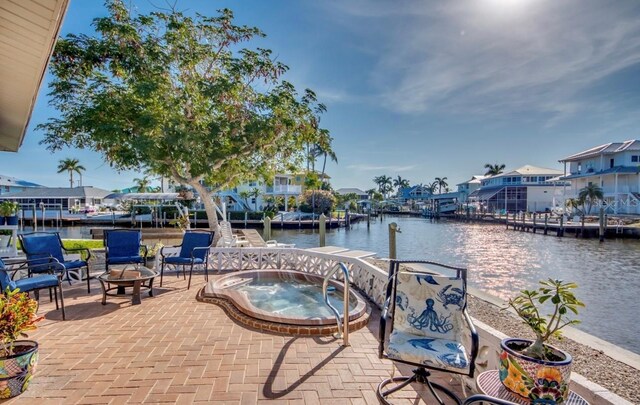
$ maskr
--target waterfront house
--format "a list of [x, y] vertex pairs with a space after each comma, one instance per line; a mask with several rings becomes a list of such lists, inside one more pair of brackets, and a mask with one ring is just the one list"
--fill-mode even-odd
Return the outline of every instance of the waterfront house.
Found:
[[458, 189], [457, 191], [459, 195], [459, 202], [463, 203], [467, 202], [470, 194], [481, 187], [481, 181], [487, 177], [483, 175], [473, 175], [470, 179], [464, 182], [457, 184]]
[[571, 155], [560, 160], [564, 165], [564, 174], [562, 179], [570, 181], [570, 186], [565, 189], [565, 199], [576, 198], [581, 190], [590, 184], [595, 184], [602, 188], [604, 199], [604, 206], [607, 212], [617, 214], [640, 214], [640, 140], [629, 140], [622, 142], [614, 142], [605, 144]]
[[18, 178], [0, 175], [0, 197], [6, 194], [11, 193], [21, 192], [29, 189], [43, 187], [45, 186], [19, 179]]
[[76, 210], [80, 211], [88, 207], [92, 207], [103, 204], [112, 204], [116, 201], [107, 198], [111, 193], [110, 191], [89, 186], [83, 186], [74, 188], [54, 187], [49, 187], [33, 188], [15, 193], [5, 194], [0, 197], [0, 200], [9, 200], [17, 202], [25, 209], [32, 209], [34, 205], [38, 210], [44, 203], [44, 208], [51, 210], [61, 210], [63, 211]]
[[517, 169], [497, 175], [488, 177], [482, 179], [480, 187], [468, 195], [470, 200], [479, 203], [482, 208], [489, 212], [519, 212], [524, 211], [537, 212], [550, 210], [563, 202], [563, 189], [566, 183], [558, 178], [564, 173], [560, 170], [526, 165]]

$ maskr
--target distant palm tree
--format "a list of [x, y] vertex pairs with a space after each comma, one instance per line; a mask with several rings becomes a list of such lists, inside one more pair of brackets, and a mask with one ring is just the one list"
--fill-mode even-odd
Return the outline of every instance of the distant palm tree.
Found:
[[384, 197], [386, 199], [389, 192], [393, 189], [393, 185], [392, 178], [388, 176], [384, 175], [374, 177], [373, 181], [378, 185], [378, 190]]
[[587, 186], [580, 190], [578, 197], [583, 203], [587, 205], [586, 212], [588, 216], [594, 203], [598, 201], [603, 199], [603, 193], [602, 188], [593, 183], [589, 183]]
[[483, 166], [488, 170], [485, 173], [485, 175], [490, 176], [494, 176], [503, 173], [503, 172], [505, 168], [505, 164], [490, 164], [488, 163]]
[[438, 188], [438, 194], [441, 194], [442, 192], [442, 188], [446, 188], [448, 185], [447, 181], [446, 183], [447, 177], [439, 178], [441, 177], [436, 177], [435, 180], [434, 184], [436, 184]]
[[424, 186], [423, 190], [428, 192], [430, 194], [435, 194], [436, 189], [437, 191], [438, 186], [437, 182], [434, 181], [434, 182], [428, 185]]
[[137, 191], [140, 193], [144, 193], [148, 192], [148, 187], [149, 189], [150, 182], [149, 178], [146, 176], [141, 179], [139, 178], [134, 178], [133, 180], [135, 184], [136, 182]]
[[396, 187], [398, 191], [397, 191], [399, 196], [400, 194], [402, 189], [410, 186], [410, 184], [408, 179], [403, 179], [399, 174], [396, 179], [393, 180], [393, 187]]
[[85, 167], [79, 164], [79, 160], [74, 158], [68, 158], [59, 161], [58, 169], [57, 173], [61, 173], [65, 171], [69, 172], [70, 180], [70, 188], [73, 188], [73, 173], [75, 172], [81, 175], [81, 172], [86, 170]]

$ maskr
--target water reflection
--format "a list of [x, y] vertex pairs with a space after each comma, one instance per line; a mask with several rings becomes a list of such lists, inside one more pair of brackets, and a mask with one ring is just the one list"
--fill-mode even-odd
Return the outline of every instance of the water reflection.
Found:
[[[572, 236], [562, 238], [509, 230], [500, 225], [464, 224], [444, 221], [432, 223], [425, 219], [395, 217], [371, 223], [369, 230], [365, 223], [354, 224], [351, 230], [340, 229], [329, 232], [326, 239], [327, 244], [378, 252], [382, 256], [388, 255], [388, 222], [393, 221], [398, 223], [402, 232], [397, 237], [399, 259], [425, 258], [446, 263], [466, 266], [469, 270], [469, 285], [504, 299], [514, 295], [518, 290], [525, 288], [535, 288], [538, 280], [551, 277], [579, 283], [577, 294], [588, 307], [581, 312], [579, 328], [603, 339], [640, 353], [640, 341], [637, 337], [640, 327], [640, 301], [636, 298], [640, 289], [639, 266], [640, 252], [640, 242], [636, 240], [608, 240], [602, 244], [593, 239], [577, 239]], [[273, 230], [273, 237], [281, 242], [294, 243], [299, 247], [312, 247], [318, 245], [318, 234], [307, 230]]]

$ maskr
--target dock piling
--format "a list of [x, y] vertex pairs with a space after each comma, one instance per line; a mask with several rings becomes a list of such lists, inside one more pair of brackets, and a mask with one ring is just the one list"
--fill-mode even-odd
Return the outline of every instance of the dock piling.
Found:
[[600, 242], [604, 242], [605, 234], [605, 221], [604, 208], [600, 208], [599, 213], [599, 240]]
[[396, 244], [396, 233], [400, 232], [400, 230], [397, 224], [398, 223], [393, 222], [388, 225], [389, 233], [389, 258], [392, 259], [397, 259]]
[[319, 220], [319, 246], [322, 247], [326, 246], [325, 240], [326, 238], [326, 217], [324, 213], [320, 215]]

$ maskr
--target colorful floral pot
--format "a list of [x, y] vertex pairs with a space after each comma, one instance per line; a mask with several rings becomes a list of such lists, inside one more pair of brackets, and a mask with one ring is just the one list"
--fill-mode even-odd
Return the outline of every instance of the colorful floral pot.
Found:
[[532, 402], [536, 400], [551, 400], [558, 404], [565, 403], [568, 397], [572, 358], [570, 354], [551, 346], [546, 345], [559, 360], [555, 361], [538, 360], [519, 353], [534, 342], [524, 339], [508, 339], [502, 340], [499, 367], [500, 380], [505, 387], [516, 394]]
[[20, 394], [26, 390], [31, 379], [35, 371], [38, 358], [38, 342], [25, 340], [15, 342], [14, 347], [14, 355], [6, 357], [0, 357], [0, 399], [12, 398]]

